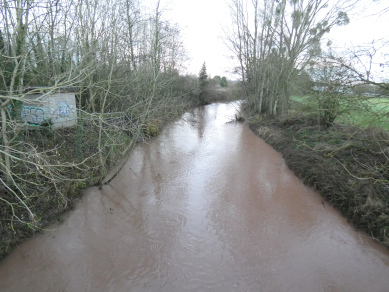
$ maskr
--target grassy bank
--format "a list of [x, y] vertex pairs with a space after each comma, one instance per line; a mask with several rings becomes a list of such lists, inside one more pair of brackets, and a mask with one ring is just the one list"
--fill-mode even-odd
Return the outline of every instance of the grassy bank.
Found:
[[389, 134], [380, 128], [364, 127], [348, 124], [341, 120], [326, 131], [321, 128], [318, 123], [317, 115], [307, 109], [305, 103], [294, 101], [292, 105], [292, 109], [286, 114], [277, 118], [250, 114], [250, 111], [246, 109], [246, 116], [252, 130], [282, 154], [288, 165], [304, 183], [316, 190], [329, 202], [342, 213], [353, 226], [368, 233], [371, 237], [389, 247]]

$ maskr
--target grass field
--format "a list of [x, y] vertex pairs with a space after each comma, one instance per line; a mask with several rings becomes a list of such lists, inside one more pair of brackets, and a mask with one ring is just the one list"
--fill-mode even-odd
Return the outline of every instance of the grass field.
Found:
[[[336, 118], [335, 122], [346, 124], [351, 124], [356, 126], [365, 128], [368, 127], [377, 127], [389, 132], [389, 98], [372, 98], [352, 96], [345, 96], [343, 100], [341, 100], [341, 107], [339, 116]], [[292, 96], [290, 100], [294, 101], [292, 107], [312, 113], [318, 112], [318, 101], [312, 97], [308, 96]]]

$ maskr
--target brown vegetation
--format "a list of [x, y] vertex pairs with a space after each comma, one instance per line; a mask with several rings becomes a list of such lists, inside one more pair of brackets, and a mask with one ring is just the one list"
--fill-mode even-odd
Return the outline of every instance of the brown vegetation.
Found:
[[[15, 244], [41, 229], [46, 224], [74, 204], [82, 189], [91, 184], [100, 184], [111, 168], [126, 156], [135, 143], [157, 135], [163, 124], [181, 114], [194, 104], [198, 85], [197, 78], [179, 75], [185, 56], [178, 27], [164, 18], [163, 10], [158, 1], [150, 14], [137, 0], [111, 1], [67, 0], [54, 2], [47, 0], [38, 2], [24, 0], [20, 1], [5, 1], [0, 3], [0, 106], [1, 111], [0, 154], [0, 258], [9, 252]], [[33, 125], [21, 118], [23, 105], [31, 94], [37, 93], [37, 88], [47, 97], [69, 88], [76, 94], [77, 112], [74, 108], [77, 127], [54, 131], [51, 119], [43, 116], [44, 122]]]
[[291, 110], [289, 113], [276, 118], [267, 116], [254, 116], [249, 119], [251, 129], [277, 150], [281, 152], [289, 167], [308, 185], [319, 192], [322, 196], [342, 213], [353, 226], [366, 232], [373, 238], [389, 247], [389, 243], [389, 134], [379, 129], [364, 129], [336, 124], [326, 131], [319, 127], [316, 116], [303, 115]]

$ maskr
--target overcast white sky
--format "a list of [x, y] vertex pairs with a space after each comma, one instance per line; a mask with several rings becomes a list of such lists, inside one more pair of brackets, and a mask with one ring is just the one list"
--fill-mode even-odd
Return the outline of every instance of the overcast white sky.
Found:
[[389, 37], [389, 11], [385, 14], [380, 14], [384, 9], [389, 7], [389, 0], [382, 0], [378, 3], [375, 3], [371, 0], [366, 0], [361, 2], [361, 4], [357, 8], [356, 15], [350, 16], [350, 22], [348, 25], [341, 27], [335, 27], [329, 36], [332, 37], [337, 45], [349, 47], [351, 45], [357, 45], [374, 41], [384, 37]]
[[227, 49], [222, 40], [223, 32], [222, 28], [229, 24], [229, 15], [228, 8], [224, 0], [165, 0], [170, 10], [167, 13], [173, 22], [177, 22], [180, 26], [182, 30], [182, 35], [186, 49], [191, 60], [188, 65], [188, 71], [197, 75], [200, 70], [203, 63], [206, 62], [207, 70], [208, 74], [212, 76], [218, 75], [223, 76], [227, 76], [227, 71], [230, 66], [228, 58], [229, 51]]
[[[201, 68], [203, 62], [206, 62], [208, 74], [212, 76], [218, 75], [230, 78], [231, 62], [228, 56], [231, 55], [222, 40], [223, 32], [222, 28], [231, 25], [229, 11], [227, 4], [228, 0], [161, 0], [161, 5], [166, 8], [164, 15], [173, 22], [178, 23], [182, 31], [182, 35], [187, 52], [190, 59], [187, 66], [188, 72], [197, 75]], [[359, 11], [363, 13], [358, 16], [350, 17], [350, 25], [335, 28], [327, 37], [333, 39], [334, 46], [339, 47], [347, 47], [354, 46], [389, 36], [389, 12], [379, 17], [378, 13], [389, 6], [389, 0], [381, 0], [380, 4], [372, 4], [372, 0], [367, 0], [360, 2]]]

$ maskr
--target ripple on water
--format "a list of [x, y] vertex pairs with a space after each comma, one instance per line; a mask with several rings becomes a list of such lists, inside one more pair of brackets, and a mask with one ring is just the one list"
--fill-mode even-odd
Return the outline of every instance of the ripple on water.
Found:
[[160, 136], [136, 148], [121, 172], [113, 182], [101, 190], [90, 188], [76, 208], [55, 231], [38, 235], [20, 246], [0, 264], [0, 291], [219, 291], [386, 291], [389, 286], [389, 253], [362, 234], [355, 232], [342, 217], [327, 204], [323, 206], [321, 197], [304, 186], [286, 166], [281, 156], [249, 130], [246, 124], [230, 123], [239, 109], [239, 103], [215, 104], [195, 109], [162, 131]]

